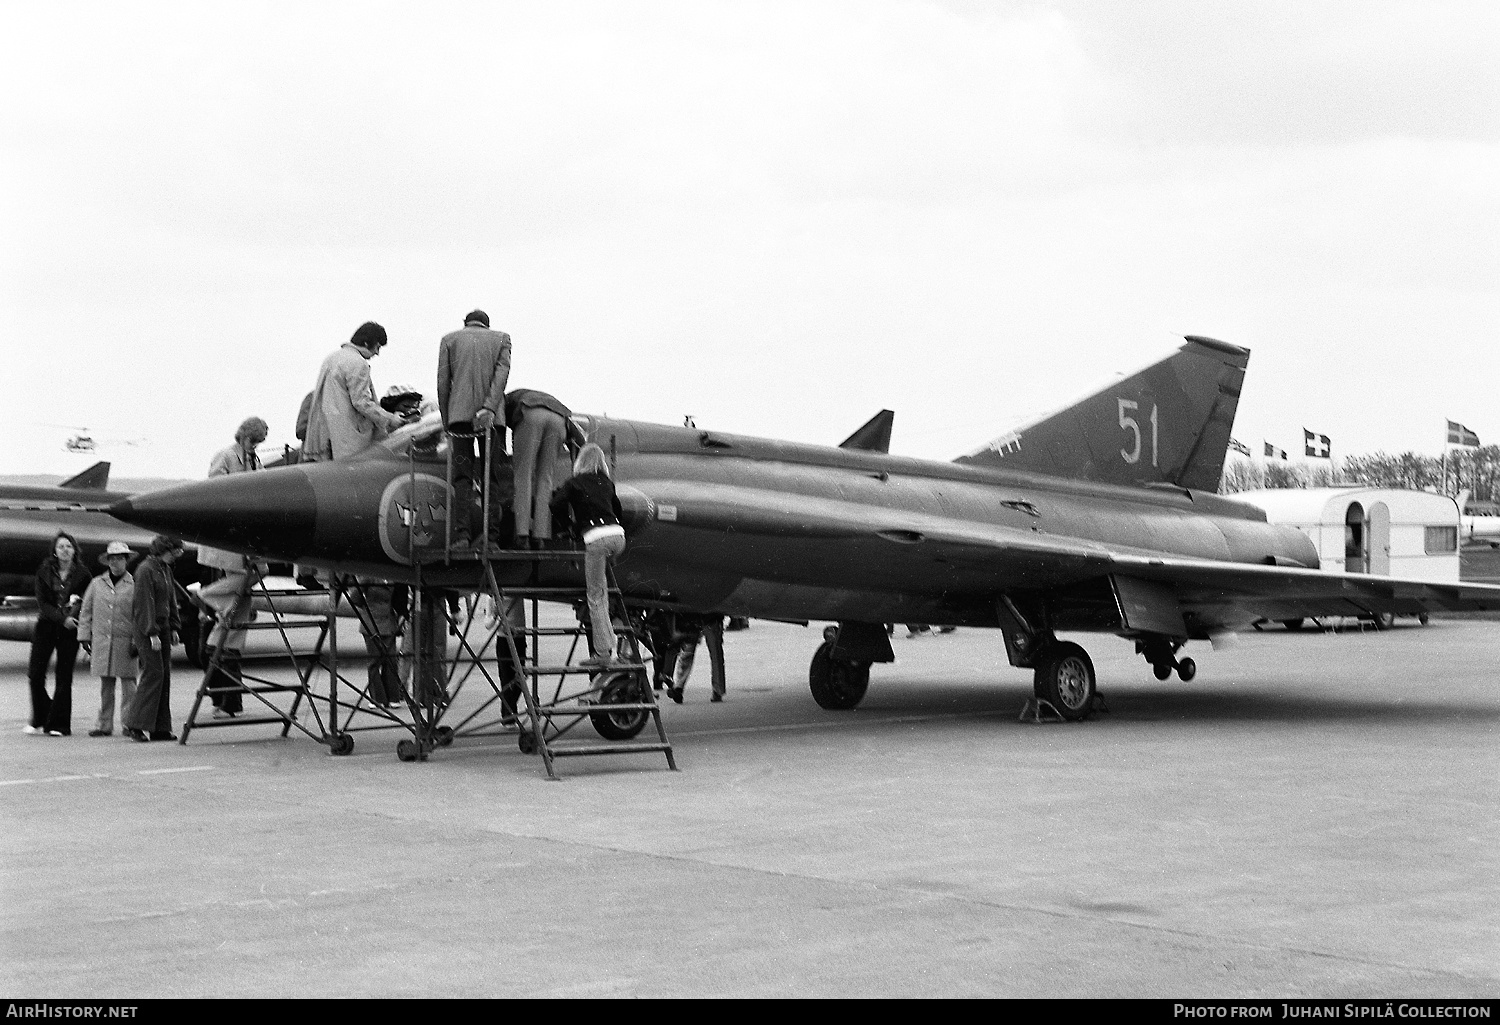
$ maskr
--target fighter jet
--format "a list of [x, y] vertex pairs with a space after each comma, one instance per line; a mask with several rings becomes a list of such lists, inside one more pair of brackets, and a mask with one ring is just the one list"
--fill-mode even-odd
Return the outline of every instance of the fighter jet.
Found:
[[[1114, 634], [1131, 641], [1158, 678], [1192, 679], [1197, 666], [1177, 653], [1190, 640], [1212, 639], [1264, 619], [1500, 608], [1500, 588], [1321, 572], [1313, 543], [1296, 529], [1269, 524], [1262, 511], [1216, 494], [1250, 352], [1214, 339], [1190, 335], [1176, 352], [1066, 408], [1001, 436], [950, 463], [888, 455], [889, 419], [883, 412], [838, 448], [580, 414], [578, 431], [609, 452], [626, 516], [629, 545], [616, 574], [629, 601], [693, 611], [784, 620], [833, 622], [809, 666], [812, 695], [826, 709], [852, 709], [866, 694], [872, 664], [894, 661], [885, 623], [910, 622], [997, 629], [1010, 664], [1033, 670], [1035, 693], [1068, 719], [1085, 719], [1095, 705], [1096, 673], [1085, 648], [1057, 636], [1068, 631]], [[352, 461], [298, 465], [188, 484], [123, 500], [110, 511], [123, 520], [225, 548], [388, 579], [414, 581], [418, 562], [426, 586], [476, 588], [481, 580], [475, 563], [441, 558], [449, 496], [444, 463], [418, 453], [442, 427], [429, 418]], [[500, 565], [501, 586], [528, 570], [522, 562]]]

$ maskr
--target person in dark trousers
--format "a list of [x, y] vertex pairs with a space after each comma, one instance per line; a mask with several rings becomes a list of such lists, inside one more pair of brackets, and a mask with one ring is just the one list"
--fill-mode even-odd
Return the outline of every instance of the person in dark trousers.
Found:
[[514, 436], [513, 450], [515, 545], [519, 549], [543, 547], [552, 535], [549, 500], [555, 487], [555, 474], [560, 454], [565, 456], [570, 410], [552, 395], [533, 389], [518, 389], [510, 392], [505, 399], [506, 421]]
[[527, 623], [523, 599], [516, 597], [506, 597], [493, 608], [493, 626], [499, 627], [502, 615], [514, 641], [519, 664], [512, 659], [510, 645], [503, 634], [497, 636], [496, 645], [497, 666], [501, 683], [501, 710], [503, 720], [514, 720], [523, 703], [522, 691], [528, 681], [524, 670], [528, 653], [527, 638], [525, 631]]
[[[451, 540], [455, 546], [467, 545], [484, 520], [476, 504], [481, 493], [480, 480], [490, 439], [496, 442], [490, 463], [493, 507], [500, 487], [501, 455], [505, 452], [503, 410], [511, 359], [511, 341], [508, 333], [490, 330], [490, 319], [484, 311], [475, 309], [466, 316], [463, 329], [445, 335], [440, 342], [437, 376], [437, 391], [443, 424], [450, 433], [455, 501], [465, 508], [467, 515], [455, 509]], [[498, 511], [492, 508], [489, 542], [503, 545]]]
[[150, 553], [134, 571], [133, 625], [141, 672], [135, 697], [122, 717], [124, 735], [139, 742], [177, 740], [171, 730], [170, 691], [171, 648], [180, 623], [171, 566], [183, 550], [182, 541], [167, 535], [157, 535], [151, 542]]
[[[39, 616], [31, 645], [28, 674], [32, 707], [30, 723], [23, 732], [34, 735], [66, 736], [71, 734], [71, 701], [72, 681], [78, 648], [77, 617], [91, 577], [78, 560], [78, 546], [72, 535], [59, 531], [54, 538], [51, 555], [42, 562], [36, 574], [35, 593], [39, 608]], [[55, 651], [56, 656], [55, 689], [50, 698], [45, 689], [47, 669]]]
[[700, 616], [684, 613], [678, 616], [679, 637], [674, 638], [675, 648], [671, 683], [667, 694], [676, 703], [682, 704], [686, 684], [692, 673], [699, 641], [706, 641], [710, 657], [711, 671], [711, 703], [722, 703], [726, 689], [723, 650], [723, 616]]
[[602, 667], [614, 662], [614, 632], [608, 606], [607, 563], [624, 552], [626, 545], [622, 511], [604, 452], [596, 443], [582, 446], [573, 466], [573, 476], [556, 491], [551, 503], [553, 518], [569, 520], [574, 535], [585, 544], [585, 576], [592, 654], [583, 664]]

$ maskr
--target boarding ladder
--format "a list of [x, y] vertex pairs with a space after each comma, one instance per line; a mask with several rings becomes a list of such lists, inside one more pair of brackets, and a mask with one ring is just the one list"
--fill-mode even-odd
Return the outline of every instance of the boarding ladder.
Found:
[[[328, 730], [315, 702], [311, 684], [313, 674], [323, 663], [325, 644], [336, 645], [336, 606], [328, 593], [275, 586], [268, 582], [265, 564], [251, 563], [228, 618], [247, 632], [276, 631], [295, 675], [295, 682], [246, 671], [243, 658], [229, 658], [225, 646], [219, 644], [205, 661], [203, 676], [180, 734], [179, 743], [185, 745], [194, 729], [279, 724], [283, 738], [294, 728], [317, 741], [327, 743], [338, 732]], [[234, 692], [243, 695], [243, 710], [231, 718], [198, 718], [206, 699], [221, 698]], [[292, 638], [294, 632], [305, 633], [309, 628], [318, 630], [310, 655], [297, 656]], [[328, 602], [326, 611], [311, 613], [302, 608], [291, 612], [287, 607], [294, 598], [304, 605], [306, 599]], [[299, 718], [304, 702], [311, 713], [316, 733]], [[216, 622], [203, 635], [205, 646], [219, 629]]]
[[[414, 617], [429, 623], [441, 611], [460, 647], [452, 661], [430, 659], [429, 632], [418, 627], [412, 674], [414, 737], [397, 745], [402, 760], [424, 760], [431, 751], [461, 736], [493, 735], [497, 729], [515, 728], [521, 752], [541, 755], [548, 779], [560, 779], [555, 763], [557, 758], [660, 752], [675, 771], [675, 758], [650, 681], [650, 670], [641, 657], [639, 638], [612, 572], [608, 581], [612, 618], [616, 626], [618, 660], [605, 667], [582, 665], [589, 651], [585, 588], [579, 583], [584, 555], [582, 548], [558, 545], [542, 550], [512, 550], [489, 543], [491, 462], [495, 445], [485, 445], [480, 542], [459, 548], [453, 544], [452, 457], [448, 461], [448, 505], [443, 546], [420, 554], [412, 547], [416, 577]], [[433, 603], [435, 592], [423, 584], [433, 567], [476, 562], [481, 583], [464, 610], [455, 615], [445, 601], [438, 610], [424, 611], [421, 602]], [[454, 723], [443, 722], [464, 684], [478, 674], [491, 688], [479, 707]], [[547, 625], [541, 612], [558, 602], [573, 606], [576, 621], [570, 625]], [[483, 596], [492, 613], [476, 644], [470, 639]], [[604, 742], [580, 742], [572, 731], [587, 721]], [[490, 675], [486, 653], [503, 669], [505, 680]], [[654, 728], [655, 740], [635, 741], [649, 722]], [[428, 665], [447, 663], [441, 681]], [[477, 435], [450, 432], [453, 437], [470, 440]]]

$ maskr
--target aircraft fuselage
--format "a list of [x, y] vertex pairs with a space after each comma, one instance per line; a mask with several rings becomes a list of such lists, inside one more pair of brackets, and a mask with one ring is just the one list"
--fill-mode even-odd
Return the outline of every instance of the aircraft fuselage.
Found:
[[[612, 456], [630, 544], [617, 570], [621, 586], [638, 599], [734, 615], [800, 620], [910, 621], [994, 627], [996, 599], [1003, 593], [1082, 586], [1106, 576], [1108, 552], [1317, 567], [1312, 543], [1295, 530], [1267, 524], [1261, 511], [1209, 494], [1168, 487], [1135, 488], [1060, 479], [1041, 475], [627, 421], [579, 417], [580, 426]], [[414, 580], [411, 552], [441, 552], [447, 488], [444, 463], [407, 460], [378, 449], [349, 462], [304, 464], [204, 481], [135, 497], [115, 508], [120, 517], [217, 546], [390, 579]], [[474, 565], [425, 562], [424, 580], [435, 586], [477, 587]], [[1072, 627], [1110, 629], [1091, 611]], [[1079, 559], [1080, 542], [1099, 556]], [[1014, 541], [1014, 558], [995, 552]]]

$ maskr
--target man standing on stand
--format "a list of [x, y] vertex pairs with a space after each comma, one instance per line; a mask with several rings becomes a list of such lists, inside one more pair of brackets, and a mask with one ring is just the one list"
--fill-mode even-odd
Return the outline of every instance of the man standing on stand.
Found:
[[[491, 429], [495, 445], [490, 461], [490, 490], [492, 498], [501, 492], [501, 456], [505, 450], [505, 423], [502, 413], [511, 359], [511, 339], [507, 333], [491, 330], [489, 316], [477, 308], [465, 317], [464, 327], [441, 338], [437, 376], [438, 398], [443, 422], [450, 435], [473, 435], [477, 437], [451, 436], [454, 493], [457, 506], [451, 528], [453, 545], [466, 545], [481, 528], [483, 512], [474, 507]], [[501, 544], [499, 508], [491, 508], [490, 543]]]
[[366, 322], [356, 330], [350, 340], [323, 361], [309, 404], [307, 428], [301, 458], [303, 462], [347, 459], [370, 447], [406, 422], [401, 417], [382, 409], [376, 400], [370, 374], [369, 360], [379, 354], [388, 341], [385, 329], [376, 322]]

